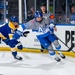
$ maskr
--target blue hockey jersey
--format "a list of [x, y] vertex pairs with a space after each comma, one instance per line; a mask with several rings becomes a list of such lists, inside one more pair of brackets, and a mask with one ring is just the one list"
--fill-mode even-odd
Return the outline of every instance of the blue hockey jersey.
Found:
[[3, 25], [0, 26], [0, 37], [3, 39], [11, 39], [12, 38], [11, 34], [12, 36], [14, 32], [18, 27], [14, 28], [16, 27], [10, 22], [8, 23], [7, 23]]

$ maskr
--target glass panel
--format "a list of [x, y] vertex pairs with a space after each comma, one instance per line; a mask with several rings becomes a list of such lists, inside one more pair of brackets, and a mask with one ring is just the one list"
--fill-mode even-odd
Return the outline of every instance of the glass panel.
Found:
[[2, 0], [0, 0], [0, 24], [3, 24], [4, 20], [4, 1]]
[[42, 3], [46, 3], [46, 0], [36, 0], [36, 8], [37, 6], [36, 10], [40, 10], [40, 4]]
[[69, 11], [68, 15], [68, 19], [70, 24], [75, 24], [75, 0], [68, 0], [68, 8], [66, 9], [69, 9], [68, 13]]
[[[19, 12], [18, 5], [18, 0], [8, 0], [8, 18], [9, 18], [13, 15], [18, 16], [18, 10]], [[11, 10], [11, 8], [12, 8], [12, 9]]]
[[71, 24], [71, 19], [73, 15], [71, 8], [72, 5], [75, 5], [75, 0], [55, 0], [53, 1], [54, 3], [53, 4], [55, 5], [52, 5], [56, 7], [54, 7], [55, 19], [55, 23], [58, 24]]
[[66, 0], [55, 0], [55, 21], [57, 24], [61, 24], [66, 23], [66, 18], [65, 20], [66, 14]]
[[8, 1], [4, 0], [0, 0], [0, 24], [4, 24], [2, 23], [6, 22], [6, 19], [8, 15]]
[[53, 0], [49, 0], [49, 10], [52, 14], [53, 12]]

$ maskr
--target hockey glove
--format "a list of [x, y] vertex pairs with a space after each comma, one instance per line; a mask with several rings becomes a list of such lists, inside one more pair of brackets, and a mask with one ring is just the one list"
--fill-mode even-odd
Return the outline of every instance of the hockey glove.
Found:
[[24, 33], [23, 31], [23, 36], [26, 37], [27, 37], [27, 35], [31, 32], [29, 31], [25, 31]]

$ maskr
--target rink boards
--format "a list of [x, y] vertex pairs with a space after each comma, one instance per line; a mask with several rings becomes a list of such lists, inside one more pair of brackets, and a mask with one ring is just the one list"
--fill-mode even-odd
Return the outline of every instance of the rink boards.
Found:
[[[61, 25], [57, 25], [57, 28], [58, 29], [57, 32], [54, 32], [56, 36], [57, 35], [57, 37], [61, 40], [70, 48], [70, 47], [73, 47], [72, 50], [75, 50], [75, 26], [74, 25], [63, 25], [61, 24]], [[24, 49], [21, 51], [26, 52], [27, 51], [27, 52], [40, 52], [40, 50], [38, 48], [42, 48], [40, 47], [40, 44], [37, 38], [36, 38], [36, 35], [40, 34], [39, 32], [32, 32], [32, 30], [29, 29], [28, 31], [30, 31], [30, 32], [27, 37], [22, 37], [19, 39], [22, 43], [24, 47]], [[10, 49], [9, 46], [6, 45], [3, 42], [0, 44], [0, 49], [2, 51], [2, 50], [9, 51]], [[68, 48], [63, 43], [59, 41], [61, 45], [61, 50], [68, 50]], [[74, 53], [71, 52], [65, 52], [67, 54], [68, 53], [68, 55], [72, 55], [73, 54], [74, 55]], [[48, 52], [46, 50], [44, 52]], [[55, 50], [55, 47], [54, 47]], [[53, 45], [54, 46], [54, 45]], [[36, 48], [37, 48], [37, 49]]]

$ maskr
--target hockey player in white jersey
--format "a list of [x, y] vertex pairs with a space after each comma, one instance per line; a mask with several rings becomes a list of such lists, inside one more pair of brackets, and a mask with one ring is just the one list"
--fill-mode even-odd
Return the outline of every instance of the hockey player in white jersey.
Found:
[[[49, 21], [45, 20], [46, 21], [43, 20], [41, 12], [36, 12], [35, 15], [35, 20], [37, 21], [36, 23], [37, 25], [39, 23], [38, 27], [39, 25], [39, 30], [37, 31], [42, 32], [43, 32], [43, 34], [37, 35], [37, 37], [43, 47], [47, 49], [49, 53], [56, 61], [60, 61], [61, 60], [58, 56], [57, 58], [55, 51], [51, 51], [53, 50], [52, 43], [56, 46], [55, 47], [58, 51], [60, 56], [64, 59], [65, 58], [64, 54], [63, 54], [60, 52], [59, 51], [61, 47], [61, 46], [58, 41], [57, 37], [55, 36], [53, 32], [55, 31], [53, 30], [57, 31], [57, 29], [55, 25], [51, 23], [51, 25]], [[44, 21], [44, 25], [43, 23]], [[38, 23], [37, 24], [37, 22], [38, 22]]]
[[[36, 36], [43, 47], [47, 49], [49, 53], [56, 61], [60, 61], [61, 60], [56, 54], [54, 50], [53, 52], [52, 42], [55, 46], [55, 47], [58, 51], [60, 56], [64, 59], [65, 57], [64, 53], [63, 55], [62, 52], [59, 51], [61, 47], [61, 46], [58, 41], [57, 37], [55, 36], [53, 32], [54, 30], [57, 31], [57, 29], [55, 25], [54, 24], [50, 24], [50, 23], [51, 22], [46, 19], [42, 18], [43, 16], [41, 12], [37, 11], [36, 13], [35, 11], [35, 19], [34, 19], [30, 21], [24, 25], [23, 23], [21, 26], [22, 27], [18, 29], [19, 32], [23, 32], [23, 31], [25, 28], [30, 29], [32, 29], [32, 31], [41, 32], [39, 33], [41, 34], [37, 35]], [[17, 37], [18, 36], [19, 36], [18, 38], [21, 38], [19, 37], [21, 36], [17, 33], [13, 35]], [[15, 35], [17, 34], [17, 36]], [[22, 28], [23, 28], [23, 29], [22, 30]]]

